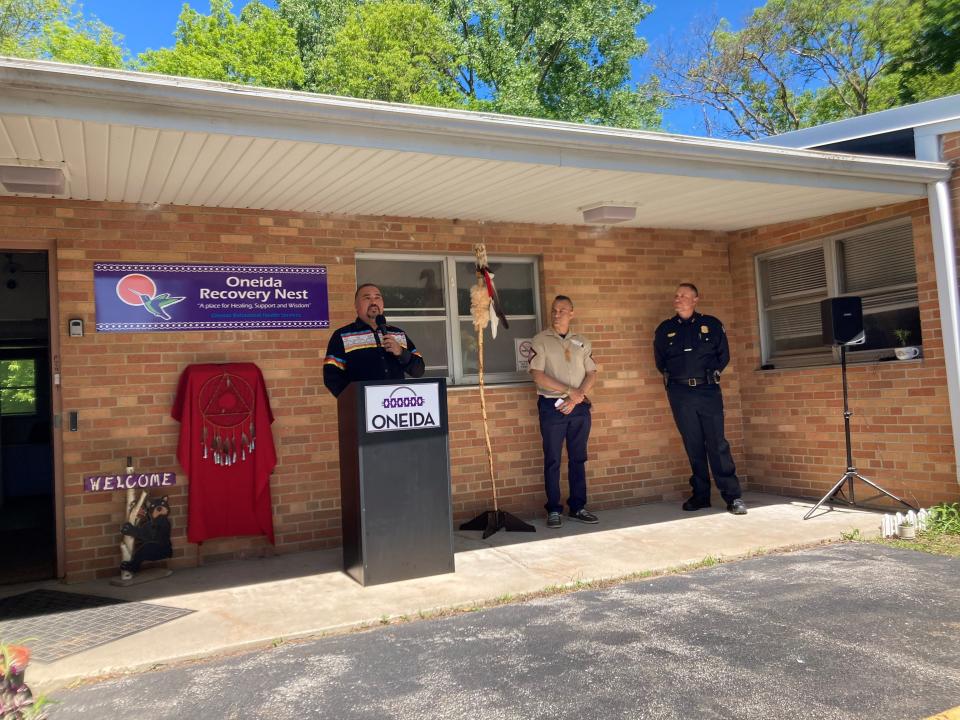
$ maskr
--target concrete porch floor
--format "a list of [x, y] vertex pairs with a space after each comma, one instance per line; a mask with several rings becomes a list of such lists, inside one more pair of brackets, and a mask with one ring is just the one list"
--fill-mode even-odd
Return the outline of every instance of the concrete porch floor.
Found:
[[26, 678], [35, 691], [48, 692], [85, 678], [143, 670], [165, 664], [269, 645], [275, 642], [345, 631], [404, 616], [414, 619], [421, 613], [473, 606], [480, 603], [583, 581], [618, 578], [696, 563], [709, 556], [720, 559], [841, 539], [841, 534], [858, 528], [865, 537], [879, 535], [880, 514], [859, 509], [822, 509], [810, 521], [801, 519], [814, 502], [747, 492], [748, 516], [733, 516], [715, 499], [714, 508], [693, 513], [681, 512], [679, 501], [597, 512], [601, 524], [588, 526], [566, 518], [561, 530], [546, 529], [543, 518], [535, 519], [536, 533], [498, 533], [482, 542], [479, 532], [455, 532], [456, 573], [364, 587], [342, 572], [340, 548], [180, 570], [167, 579], [125, 588], [111, 586], [107, 579], [68, 586], [54, 582], [0, 588], [1, 597], [40, 587], [192, 609], [192, 614], [51, 663], [31, 662]]

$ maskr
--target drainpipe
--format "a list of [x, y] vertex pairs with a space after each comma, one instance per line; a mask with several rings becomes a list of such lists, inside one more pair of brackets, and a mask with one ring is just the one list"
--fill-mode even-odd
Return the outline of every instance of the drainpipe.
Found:
[[[956, 247], [953, 226], [949, 184], [946, 180], [928, 184], [928, 194], [943, 343], [957, 475], [957, 480], [960, 484], [960, 329], [956, 258]], [[918, 160], [942, 161], [939, 135], [920, 136], [915, 129], [916, 155]]]

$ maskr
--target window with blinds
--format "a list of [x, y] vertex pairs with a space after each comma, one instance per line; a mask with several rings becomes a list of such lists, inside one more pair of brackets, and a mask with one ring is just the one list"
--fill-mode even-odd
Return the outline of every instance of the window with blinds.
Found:
[[863, 300], [865, 343], [850, 347], [851, 359], [871, 360], [891, 354], [897, 343], [893, 330], [904, 329], [910, 331], [910, 344], [921, 344], [915, 260], [911, 220], [907, 218], [856, 230], [797, 248], [780, 249], [757, 257], [763, 364], [798, 365], [832, 361], [834, 353], [822, 343], [820, 303], [825, 298], [846, 295], [860, 296]]

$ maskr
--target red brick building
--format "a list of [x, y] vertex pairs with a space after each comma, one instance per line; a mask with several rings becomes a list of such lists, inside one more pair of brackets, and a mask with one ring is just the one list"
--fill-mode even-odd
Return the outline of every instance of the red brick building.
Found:
[[[488, 507], [490, 494], [478, 409], [475, 360], [462, 304], [475, 242], [485, 243], [504, 291], [515, 300], [510, 331], [487, 346], [488, 402], [503, 507], [523, 517], [542, 513], [541, 452], [533, 387], [516, 365], [514, 341], [544, 327], [550, 298], [560, 292], [576, 299], [578, 330], [591, 337], [600, 369], [588, 472], [593, 510], [683, 497], [689, 471], [651, 353], [653, 329], [671, 313], [675, 284], [689, 280], [701, 287], [701, 309], [725, 320], [734, 359], [724, 378], [728, 435], [747, 488], [817, 499], [836, 481], [845, 466], [840, 371], [812, 313], [824, 296], [862, 294], [871, 323], [867, 346], [851, 353], [854, 458], [883, 486], [923, 505], [956, 498], [956, 335], [942, 329], [956, 320], [956, 294], [943, 293], [941, 276], [956, 277], [937, 255], [953, 245], [953, 223], [943, 224], [943, 202], [958, 205], [948, 163], [960, 153], [960, 125], [941, 128], [942, 154], [922, 161], [785, 148], [345, 99], [28, 61], [1, 60], [0, 73], [0, 361], [27, 357], [35, 371], [36, 406], [1, 415], [4, 505], [15, 518], [36, 514], [33, 576], [82, 580], [116, 573], [122, 494], [83, 492], [84, 475], [122, 473], [128, 455], [140, 471], [176, 470], [181, 476], [171, 495], [176, 568], [222, 559], [336, 546], [341, 543], [336, 404], [322, 385], [322, 361], [330, 331], [302, 330], [109, 333], [95, 332], [94, 262], [322, 265], [327, 267], [331, 328], [350, 322], [357, 281], [435, 293], [433, 304], [386, 309], [424, 351], [430, 373], [448, 376], [454, 518], [461, 521]], [[178, 424], [169, 416], [178, 377], [189, 363], [254, 362], [263, 370], [276, 420], [272, 428], [280, 459], [271, 481], [276, 547], [257, 537], [223, 538], [196, 545], [185, 542], [186, 479], [176, 462]], [[61, 171], [64, 185], [44, 194], [5, 186], [5, 167]], [[889, 363], [898, 326], [911, 328], [924, 353], [919, 360]], [[583, 211], [598, 206], [635, 208], [635, 219], [615, 224], [585, 224]], [[84, 335], [69, 336], [69, 319], [84, 321]]]

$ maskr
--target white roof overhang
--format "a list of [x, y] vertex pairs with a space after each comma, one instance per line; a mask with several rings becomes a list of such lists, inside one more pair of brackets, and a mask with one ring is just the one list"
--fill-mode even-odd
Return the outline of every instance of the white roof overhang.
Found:
[[463, 111], [386, 103], [54, 63], [0, 58], [0, 163], [64, 168], [67, 181], [63, 198], [382, 216], [456, 218], [483, 221], [582, 224], [581, 209], [601, 203], [637, 206], [636, 219], [620, 226], [660, 228], [732, 230], [927, 197], [927, 184], [950, 177], [946, 164], [865, 157]]
[[795, 148], [811, 148], [911, 129], [920, 136], [960, 131], [960, 94], [944, 97], [806, 128], [766, 138], [761, 142], [779, 146]]

